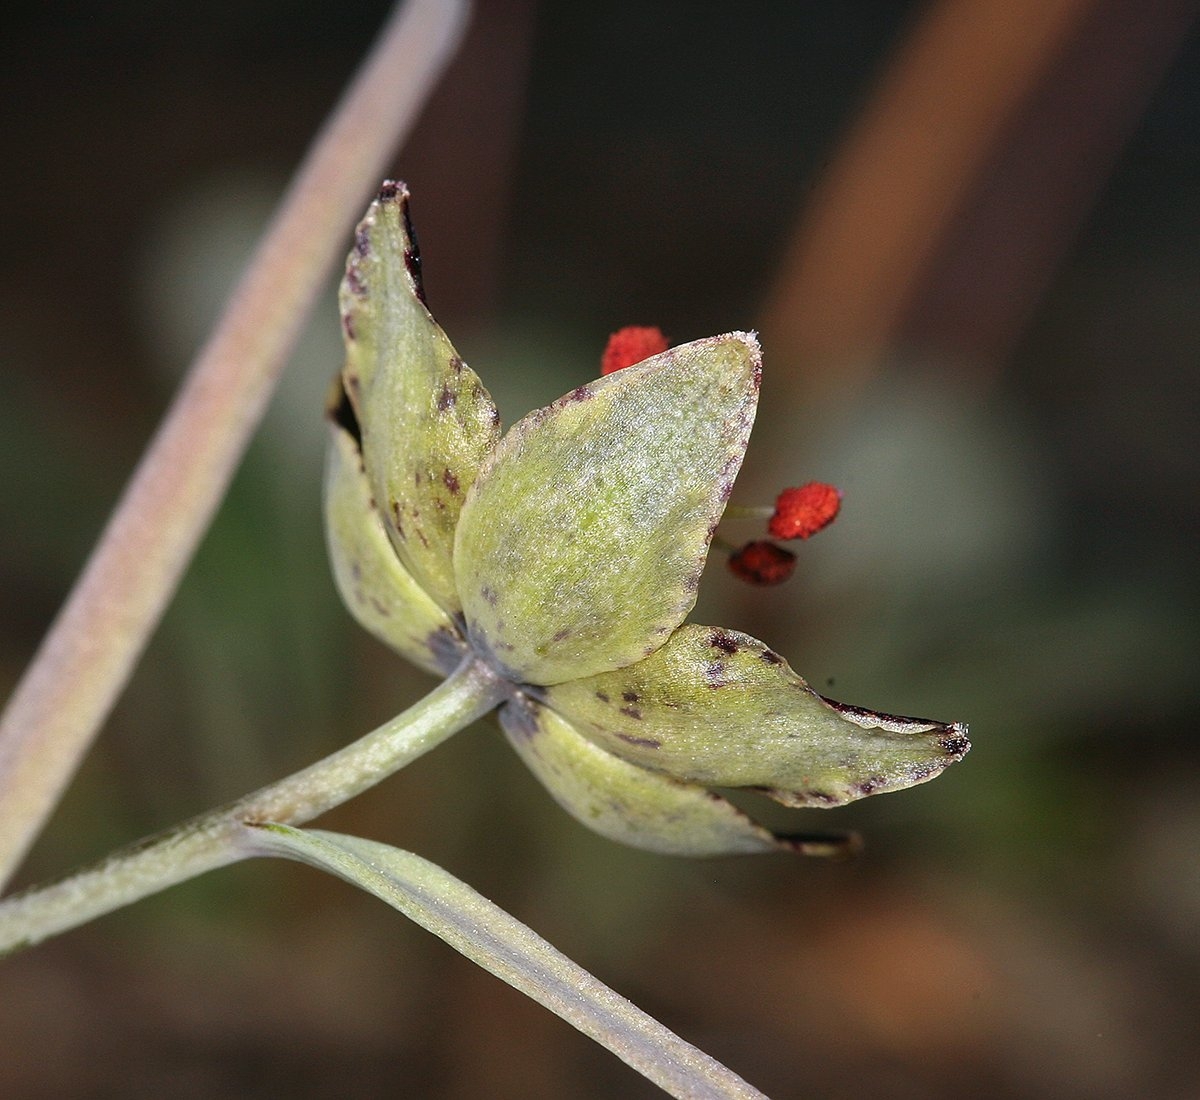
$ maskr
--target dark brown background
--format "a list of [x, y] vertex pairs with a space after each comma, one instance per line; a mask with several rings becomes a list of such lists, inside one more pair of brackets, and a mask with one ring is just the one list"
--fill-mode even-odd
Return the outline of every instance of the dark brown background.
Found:
[[[775, 1097], [1191, 1097], [1200, 1086], [1192, 1058], [1200, 981], [1200, 811], [1196, 775], [1197, 352], [1200, 348], [1200, 44], [1190, 3], [1081, 3], [1062, 37], [1015, 50], [1046, 57], [997, 122], [971, 113], [992, 49], [1012, 28], [991, 0], [956, 5], [962, 24], [938, 36], [934, 6], [887, 2], [722, 4], [481, 0], [471, 38], [395, 168], [412, 186], [432, 309], [512, 419], [592, 376], [607, 333], [625, 323], [659, 323], [677, 342], [735, 328], [760, 327], [767, 360], [764, 404], [738, 500], [766, 500], [779, 485], [823, 477], [845, 490], [843, 519], [801, 551], [797, 578], [783, 591], [742, 590], [714, 561], [697, 615], [763, 636], [823, 693], [879, 709], [970, 721], [975, 751], [934, 785], [797, 820], [800, 828], [860, 827], [868, 853], [850, 866], [776, 858], [685, 863], [616, 848], [566, 818], [483, 723], [327, 820], [330, 825], [413, 848], [462, 875], [604, 979]], [[16, 682], [289, 172], [384, 16], [383, 3], [124, 3], [28, 4], [3, 16], [0, 278], [0, 686]], [[7, 1096], [218, 1096], [625, 1097], [657, 1094], [614, 1059], [368, 897], [298, 866], [251, 865], [216, 873], [5, 963], [0, 970], [0, 1094]], [[339, 356], [332, 289], [176, 603], [24, 877], [44, 877], [286, 772], [374, 726], [431, 686], [352, 625], [329, 584], [319, 527], [320, 397]], [[977, 125], [983, 153], [947, 151], [938, 138]]]

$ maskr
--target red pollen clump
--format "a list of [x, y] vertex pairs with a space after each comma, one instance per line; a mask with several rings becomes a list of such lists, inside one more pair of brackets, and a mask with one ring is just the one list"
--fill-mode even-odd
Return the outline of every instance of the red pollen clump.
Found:
[[609, 337], [601, 362], [601, 375], [608, 375], [666, 350], [669, 346], [666, 338], [657, 327], [627, 326], [615, 332]]
[[789, 579], [795, 569], [796, 559], [794, 554], [768, 541], [752, 541], [730, 556], [727, 563], [733, 573], [748, 583], [763, 586], [777, 585]]
[[842, 494], [834, 486], [814, 481], [801, 486], [786, 489], [778, 496], [773, 514], [768, 525], [769, 532], [773, 537], [783, 539], [806, 539], [832, 522], [839, 512]]

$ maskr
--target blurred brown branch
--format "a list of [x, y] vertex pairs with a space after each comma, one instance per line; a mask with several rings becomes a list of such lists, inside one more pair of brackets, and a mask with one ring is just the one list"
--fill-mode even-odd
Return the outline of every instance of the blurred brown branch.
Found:
[[989, 356], [1009, 346], [1067, 246], [1197, 11], [1194, 0], [937, 0], [912, 30], [808, 203], [762, 314], [761, 332], [777, 363], [783, 351], [810, 392], [853, 389], [901, 336], [915, 336]]

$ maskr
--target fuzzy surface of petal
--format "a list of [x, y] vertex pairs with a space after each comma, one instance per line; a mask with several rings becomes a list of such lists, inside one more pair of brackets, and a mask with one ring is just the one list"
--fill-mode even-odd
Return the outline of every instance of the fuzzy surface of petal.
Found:
[[659, 648], [692, 608], [708, 546], [744, 456], [756, 407], [760, 375], [760, 350], [752, 334], [735, 333], [680, 346], [582, 387], [518, 422], [493, 451], [466, 499], [457, 533], [454, 562], [471, 644], [513, 680], [549, 684], [626, 666]]
[[517, 696], [500, 709], [500, 723], [515, 750], [563, 808], [582, 823], [610, 839], [667, 855], [710, 856], [774, 851], [789, 848], [716, 793], [639, 766], [611, 754], [578, 733], [564, 718], [533, 700]]
[[776, 654], [755, 639], [735, 631], [689, 624], [680, 628], [660, 650], [634, 666], [557, 685], [545, 691], [545, 702], [594, 743], [633, 762], [703, 785], [758, 788], [788, 806], [831, 807], [879, 792], [902, 789], [931, 779], [970, 750], [964, 726], [880, 714], [828, 701], [816, 693]]
[[499, 418], [494, 403], [476, 375], [465, 364], [425, 306], [420, 276], [420, 259], [408, 216], [408, 193], [402, 184], [386, 184], [358, 227], [339, 295], [346, 352], [343, 382], [361, 426], [365, 467], [387, 533], [403, 563], [444, 609], [455, 613], [459, 608], [451, 558], [454, 534], [462, 504], [483, 460], [499, 438]]
[[439, 607], [400, 562], [375, 509], [356, 440], [350, 433], [334, 422], [326, 464], [324, 496], [327, 544], [336, 585], [348, 610], [363, 627], [418, 666], [430, 672], [446, 675], [456, 667], [467, 650], [465, 640], [447, 613]]

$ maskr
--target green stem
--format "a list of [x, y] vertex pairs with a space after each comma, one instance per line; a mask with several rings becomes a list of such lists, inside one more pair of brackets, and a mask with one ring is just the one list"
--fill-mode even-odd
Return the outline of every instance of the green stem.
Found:
[[245, 841], [245, 823], [273, 822], [301, 824], [368, 789], [494, 708], [506, 694], [507, 684], [483, 664], [469, 657], [458, 670], [426, 697], [389, 722], [337, 752], [273, 784], [116, 853], [97, 864], [50, 885], [36, 887], [0, 902], [0, 955], [30, 945], [202, 873], [259, 854]]
[[300, 830], [278, 824], [247, 829], [247, 843], [264, 854], [291, 858], [333, 874], [377, 896], [437, 936], [472, 961], [553, 1012], [610, 1051], [672, 1096], [686, 1100], [767, 1100], [763, 1094], [719, 1062], [687, 1042], [551, 946], [535, 932], [439, 866], [416, 855], [374, 841], [315, 830]]

